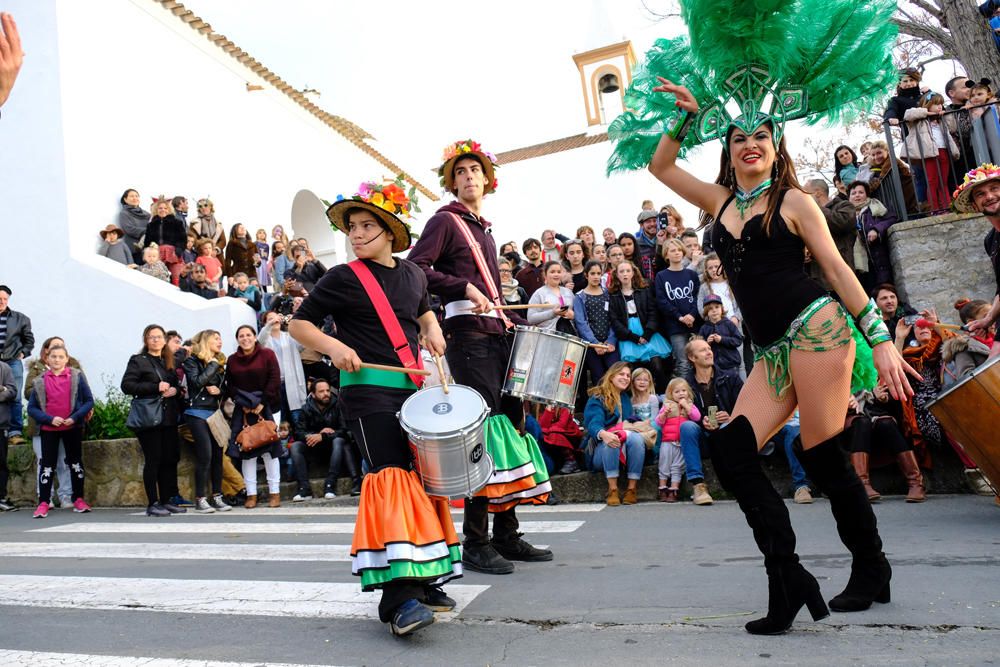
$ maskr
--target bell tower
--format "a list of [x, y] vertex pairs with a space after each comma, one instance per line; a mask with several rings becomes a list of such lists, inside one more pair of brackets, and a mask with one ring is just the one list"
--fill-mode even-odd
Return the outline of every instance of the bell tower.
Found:
[[574, 55], [573, 59], [579, 70], [588, 127], [605, 126], [624, 110], [624, 93], [631, 81], [633, 68], [637, 62], [630, 40], [618, 43]]

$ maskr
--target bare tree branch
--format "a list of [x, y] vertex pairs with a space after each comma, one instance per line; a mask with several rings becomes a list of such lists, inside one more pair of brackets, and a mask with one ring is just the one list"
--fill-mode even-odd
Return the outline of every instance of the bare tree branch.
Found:
[[944, 55], [949, 58], [956, 58], [956, 48], [952, 36], [943, 30], [935, 26], [931, 26], [911, 20], [905, 20], [894, 16], [893, 21], [897, 26], [901, 33], [918, 39], [922, 39], [931, 42], [939, 47]]
[[907, 0], [912, 4], [918, 7], [939, 21], [944, 20], [944, 14], [942, 9], [934, 7], [927, 2], [927, 0]]

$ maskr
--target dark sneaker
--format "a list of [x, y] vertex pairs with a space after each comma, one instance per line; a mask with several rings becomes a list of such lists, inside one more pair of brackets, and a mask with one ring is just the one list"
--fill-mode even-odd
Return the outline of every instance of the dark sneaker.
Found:
[[192, 501], [185, 499], [180, 495], [176, 495], [169, 500], [167, 504], [173, 505], [177, 507], [192, 507], [195, 505]]
[[433, 623], [435, 619], [432, 611], [415, 599], [409, 599], [400, 605], [394, 614], [390, 626], [391, 633], [398, 636], [405, 636]]
[[171, 515], [171, 512], [167, 511], [163, 506], [158, 503], [155, 503], [147, 507], [146, 514], [147, 516], [156, 517], [167, 517]]
[[185, 513], [188, 511], [185, 509], [177, 506], [172, 503], [162, 503], [160, 506], [165, 510], [171, 514], [180, 514]]
[[17, 511], [19, 508], [13, 501], [8, 498], [0, 500], [0, 512], [8, 512]]
[[558, 472], [558, 474], [571, 474], [579, 472], [579, 466], [573, 458], [568, 458], [562, 466]]
[[293, 496], [292, 501], [293, 503], [297, 503], [302, 502], [309, 500], [313, 500], [313, 496], [311, 491], [301, 490]]
[[495, 540], [491, 542], [492, 545], [500, 555], [509, 560], [514, 560], [530, 562], [539, 562], [550, 561], [554, 558], [552, 551], [535, 548], [521, 538], [522, 533], [518, 533], [511, 538], [501, 542]]
[[221, 494], [215, 494], [209, 501], [210, 505], [217, 511], [221, 512], [230, 511], [232, 510], [232, 506], [226, 503], [223, 498]]
[[360, 496], [361, 492], [362, 482], [362, 478], [358, 477], [355, 481], [351, 489], [350, 494], [352, 496]]
[[463, 546], [463, 557], [462, 561], [465, 568], [477, 572], [488, 574], [511, 574], [514, 570], [514, 565], [497, 551], [491, 543], [484, 546]]
[[455, 609], [457, 604], [455, 600], [446, 595], [440, 586], [427, 586], [425, 597], [423, 604], [428, 608], [435, 612], [449, 612]]

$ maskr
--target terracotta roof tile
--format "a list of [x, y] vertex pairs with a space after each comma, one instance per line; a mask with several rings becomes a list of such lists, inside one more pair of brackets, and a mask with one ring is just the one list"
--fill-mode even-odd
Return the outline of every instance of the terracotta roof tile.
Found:
[[[244, 65], [279, 91], [286, 95], [314, 116], [378, 162], [393, 174], [404, 173], [400, 166], [365, 142], [373, 137], [361, 127], [346, 119], [326, 112], [312, 102], [280, 77], [240, 48], [225, 36], [213, 31], [208, 23], [186, 8], [183, 3], [172, 0], [150, 0], [170, 11], [183, 22]], [[408, 175], [405, 179], [431, 201], [439, 201], [439, 196], [421, 183]]]
[[503, 165], [574, 149], [608, 141], [609, 135], [605, 132], [597, 135], [580, 134], [498, 153], [496, 157], [499, 165]]

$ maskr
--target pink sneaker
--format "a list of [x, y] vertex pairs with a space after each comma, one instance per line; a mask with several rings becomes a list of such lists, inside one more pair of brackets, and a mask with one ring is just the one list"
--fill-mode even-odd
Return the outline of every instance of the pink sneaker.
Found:
[[76, 513], [87, 513], [91, 511], [91, 507], [81, 498], [79, 498], [73, 502], [73, 511]]
[[33, 518], [46, 518], [50, 507], [49, 503], [45, 502], [40, 502], [37, 507], [33, 515]]

